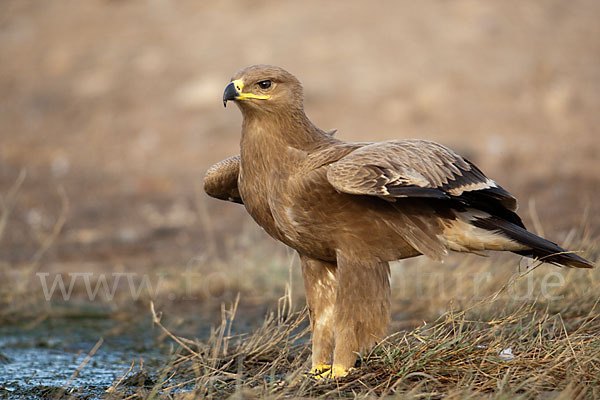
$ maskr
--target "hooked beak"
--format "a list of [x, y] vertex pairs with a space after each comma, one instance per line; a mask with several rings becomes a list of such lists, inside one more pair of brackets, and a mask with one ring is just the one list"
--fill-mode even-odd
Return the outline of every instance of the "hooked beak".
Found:
[[233, 81], [226, 86], [223, 96], [223, 104], [225, 108], [228, 100], [235, 100], [238, 96], [239, 94]]
[[245, 93], [242, 91], [244, 86], [242, 79], [238, 79], [229, 83], [226, 87], [223, 96], [223, 104], [225, 108], [228, 100], [239, 100], [258, 99], [262, 100], [271, 98], [269, 95], [259, 95], [252, 93]]

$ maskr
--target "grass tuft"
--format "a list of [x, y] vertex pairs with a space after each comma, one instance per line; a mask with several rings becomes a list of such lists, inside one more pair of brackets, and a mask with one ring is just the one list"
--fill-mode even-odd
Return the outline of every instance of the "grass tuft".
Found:
[[[184, 344], [161, 374], [170, 378], [160, 384], [162, 395], [180, 398], [209, 397], [225, 398], [235, 395], [254, 398], [347, 397], [395, 396], [401, 398], [528, 398], [548, 396], [552, 398], [597, 398], [600, 394], [600, 324], [598, 299], [587, 298], [586, 307], [577, 306], [560, 313], [551, 312], [550, 304], [539, 301], [514, 303], [507, 306], [496, 293], [464, 311], [447, 311], [434, 321], [412, 329], [398, 332], [386, 338], [370, 353], [360, 357], [361, 366], [357, 372], [343, 379], [319, 382], [308, 376], [310, 348], [307, 315], [306, 311], [269, 314], [261, 327], [251, 334], [229, 335], [238, 304], [223, 312], [223, 320], [206, 341], [193, 341], [173, 336], [175, 340]], [[155, 321], [163, 330], [168, 331], [155, 317]], [[495, 314], [488, 311], [497, 306]], [[185, 394], [177, 392], [186, 388]]]

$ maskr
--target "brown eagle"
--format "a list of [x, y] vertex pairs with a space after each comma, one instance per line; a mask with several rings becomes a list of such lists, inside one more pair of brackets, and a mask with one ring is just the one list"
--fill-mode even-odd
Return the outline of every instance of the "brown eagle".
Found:
[[304, 113], [302, 85], [293, 75], [276, 66], [257, 65], [245, 68], [235, 74], [224, 90], [223, 102], [235, 101], [243, 115], [240, 155], [219, 162], [208, 170], [204, 182], [206, 191], [210, 196], [243, 204], [250, 215], [269, 235], [295, 249], [300, 257], [312, 331], [312, 371], [317, 377], [343, 377], [355, 364], [357, 352], [365, 352], [385, 336], [390, 316], [390, 261], [422, 255], [438, 261], [450, 251], [479, 253], [486, 250], [507, 251], [568, 267], [591, 268], [592, 263], [526, 230], [517, 212], [517, 200], [469, 161], [440, 144], [418, 139], [394, 140], [376, 143], [351, 143], [340, 140], [315, 126]]

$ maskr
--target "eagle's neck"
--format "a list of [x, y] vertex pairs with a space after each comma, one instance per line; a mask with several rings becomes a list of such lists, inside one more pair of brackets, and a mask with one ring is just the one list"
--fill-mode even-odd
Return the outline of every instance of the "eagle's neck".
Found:
[[332, 138], [313, 124], [306, 115], [302, 109], [293, 109], [283, 112], [274, 113], [260, 112], [261, 113], [247, 112], [243, 113], [243, 121], [241, 145], [242, 149], [247, 146], [252, 147], [259, 144], [270, 151], [281, 153], [282, 150], [291, 148], [302, 151], [309, 152], [314, 149], [319, 147], [325, 142], [327, 142]]
[[282, 190], [288, 177], [294, 174], [296, 168], [301, 166], [311, 151], [323, 146], [322, 141], [329, 137], [319, 129], [302, 112], [290, 114], [255, 114], [243, 113], [242, 136], [240, 146], [240, 169], [238, 179], [238, 188], [247, 210], [254, 219], [271, 235], [284, 240], [279, 234], [271, 212], [270, 197], [273, 193]]

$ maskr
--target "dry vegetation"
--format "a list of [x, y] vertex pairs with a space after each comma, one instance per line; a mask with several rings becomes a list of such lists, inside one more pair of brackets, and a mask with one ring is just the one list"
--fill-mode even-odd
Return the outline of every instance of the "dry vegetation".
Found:
[[[281, 299], [277, 312], [269, 314], [262, 326], [252, 333], [230, 335], [239, 304], [236, 300], [229, 310], [224, 308], [222, 324], [212, 332], [209, 339], [200, 341], [174, 336], [153, 311], [155, 323], [181, 347], [172, 355], [172, 361], [158, 375], [164, 378], [137, 392], [141, 397], [153, 392], [167, 398], [226, 397], [233, 395], [246, 398], [349, 397], [392, 396], [399, 398], [491, 398], [495, 399], [540, 397], [557, 399], [596, 398], [600, 395], [600, 299], [596, 294], [600, 287], [598, 271], [561, 271], [564, 282], [543, 293], [538, 290], [517, 294], [519, 284], [530, 277], [538, 283], [549, 271], [537, 264], [508, 280], [493, 278], [480, 291], [490, 294], [481, 299], [462, 298], [459, 306], [445, 303], [436, 284], [420, 288], [409, 294], [415, 303], [421, 298], [429, 298], [428, 309], [450, 309], [413, 329], [403, 329], [391, 335], [369, 354], [362, 355], [358, 372], [344, 379], [320, 382], [307, 375], [310, 354], [305, 311], [294, 312], [289, 294]], [[482, 269], [473, 259], [456, 267], [463, 269]], [[413, 271], [405, 277], [414, 283], [423, 271]], [[493, 268], [515, 269], [511, 262]], [[423, 262], [420, 268], [434, 272]], [[462, 287], [472, 293], [472, 287]]]
[[[135, 362], [129, 371], [116, 371], [113, 386], [100, 388], [103, 396], [122, 398], [377, 396], [382, 395], [411, 398], [600, 398], [600, 272], [531, 265], [512, 255], [452, 256], [442, 265], [420, 257], [393, 266], [393, 324], [388, 338], [370, 354], [363, 355], [360, 373], [339, 381], [317, 383], [306, 377], [309, 341], [300, 273], [296, 257], [260, 232], [241, 207], [206, 198], [199, 179], [210, 164], [238, 152], [238, 110], [223, 110], [220, 98], [229, 76], [242, 66], [260, 62], [279, 64], [299, 76], [305, 85], [307, 114], [323, 129], [339, 128], [338, 136], [356, 141], [414, 137], [436, 140], [464, 154], [520, 199], [525, 225], [570, 249], [582, 249], [583, 255], [598, 262], [600, 231], [600, 140], [600, 23], [600, 2], [592, 0], [502, 1], [469, 0], [405, 2], [383, 0], [378, 8], [359, 1], [252, 2], [64, 1], [7, 0], [0, 2], [0, 234], [0, 323], [30, 329], [44, 320], [65, 318], [112, 318], [124, 326], [151, 321], [150, 300], [156, 311], [153, 342], [168, 353], [162, 365]], [[111, 296], [101, 288], [93, 302], [80, 275], [66, 301], [58, 290], [46, 301], [39, 272], [51, 283], [56, 276], [88, 273], [92, 290], [105, 276], [110, 287], [120, 273], [124, 278]], [[38, 396], [97, 396], [64, 383], [63, 387], [39, 389]], [[140, 294], [133, 297], [126, 274]], [[93, 370], [93, 355], [85, 370]]]
[[[173, 393], [177, 387], [192, 388], [189, 393], [171, 396], [176, 398], [221, 397], [237, 394], [255, 398], [279, 398], [324, 396], [359, 397], [393, 395], [399, 398], [529, 398], [545, 395], [555, 398], [597, 398], [599, 394], [600, 350], [596, 304], [592, 304], [589, 313], [571, 321], [529, 305], [509, 312], [504, 308], [496, 319], [482, 320], [478, 313], [446, 313], [437, 320], [418, 329], [398, 333], [388, 338], [370, 354], [363, 356], [360, 371], [344, 379], [317, 383], [306, 375], [308, 350], [305, 329], [297, 333], [306, 314], [295, 314], [284, 320], [268, 319], [262, 328], [245, 337], [221, 337], [225, 323], [207, 343], [190, 343], [195, 349], [177, 356], [163, 375], [178, 377], [182, 382], [161, 381], [152, 389], [158, 393]], [[502, 355], [510, 349], [515, 358]]]

